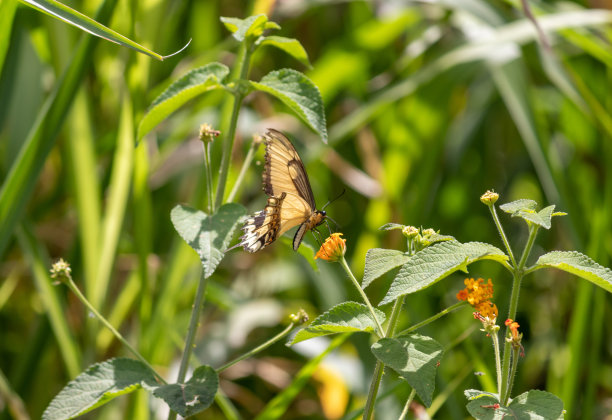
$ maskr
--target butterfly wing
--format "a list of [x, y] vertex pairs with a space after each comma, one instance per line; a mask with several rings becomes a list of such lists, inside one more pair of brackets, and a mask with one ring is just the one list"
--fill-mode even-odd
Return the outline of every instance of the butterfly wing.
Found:
[[244, 234], [241, 239], [241, 244], [247, 252], [255, 252], [265, 247], [294, 226], [301, 225], [294, 238], [293, 246], [295, 251], [299, 246], [305, 233], [322, 221], [321, 214], [316, 209], [312, 191], [308, 177], [302, 162], [297, 152], [289, 140], [280, 132], [270, 129], [263, 138], [266, 144], [265, 165], [263, 176], [263, 186], [265, 193], [269, 196], [267, 206], [261, 211], [256, 213], [246, 221], [243, 228]]
[[267, 195], [272, 196], [279, 196], [284, 192], [290, 194], [294, 194], [302, 198], [310, 207], [311, 213], [317, 209], [308, 176], [301, 160], [297, 152], [287, 137], [278, 131], [269, 129], [264, 137], [264, 141], [266, 145], [265, 164], [265, 169], [263, 175], [264, 190]]

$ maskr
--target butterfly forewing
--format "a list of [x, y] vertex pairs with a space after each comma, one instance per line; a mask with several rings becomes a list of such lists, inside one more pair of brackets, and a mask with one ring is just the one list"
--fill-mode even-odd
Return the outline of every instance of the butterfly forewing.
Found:
[[325, 217], [325, 212], [317, 211], [310, 183], [301, 159], [290, 141], [280, 132], [270, 129], [263, 138], [266, 144], [265, 165], [263, 176], [263, 185], [265, 193], [269, 196], [267, 206], [261, 211], [256, 213], [245, 222], [240, 244], [249, 252], [255, 252], [265, 247], [288, 230], [297, 225], [301, 225], [294, 237], [293, 248], [297, 250], [305, 233], [322, 223]]

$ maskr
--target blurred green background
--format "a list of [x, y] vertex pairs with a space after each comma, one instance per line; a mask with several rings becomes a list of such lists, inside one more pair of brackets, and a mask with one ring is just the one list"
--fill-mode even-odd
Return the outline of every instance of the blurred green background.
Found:
[[[366, 251], [373, 247], [406, 249], [400, 231], [378, 231], [387, 221], [436, 229], [461, 241], [485, 241], [503, 247], [480, 195], [490, 188], [502, 195], [499, 204], [525, 197], [570, 213], [539, 234], [533, 258], [551, 249], [582, 251], [603, 265], [610, 266], [612, 205], [612, 41], [610, 2], [529, 2], [545, 34], [540, 40], [519, 1], [258, 1], [106, 1], [100, 19], [113, 29], [164, 55], [193, 40], [185, 52], [161, 62], [90, 36], [12, 0], [1, 1], [0, 53], [5, 51], [0, 82], [0, 179], [3, 183], [35, 126], [48, 151], [24, 178], [33, 185], [0, 257], [0, 418], [38, 418], [53, 396], [89, 364], [126, 353], [65, 288], [52, 286], [46, 273], [52, 261], [62, 256], [71, 263], [76, 282], [133, 344], [169, 379], [174, 379], [201, 266], [196, 254], [174, 233], [168, 212], [179, 202], [206, 209], [201, 144], [196, 138], [201, 123], [217, 124], [224, 93], [205, 94], [169, 118], [136, 146], [134, 131], [151, 101], [183, 73], [214, 60], [232, 65], [236, 44], [218, 18], [264, 13], [283, 27], [277, 34], [299, 39], [313, 63], [310, 70], [279, 50], [264, 48], [255, 55], [249, 77], [256, 81], [271, 70], [288, 67], [305, 72], [320, 89], [325, 103], [330, 138], [327, 146], [277, 101], [260, 93], [247, 97], [240, 117], [228, 192], [234, 182], [253, 137], [271, 126], [288, 134], [303, 157], [319, 207], [346, 188], [347, 192], [326, 209], [347, 240], [347, 258], [357, 277], [362, 276]], [[541, 270], [524, 281], [517, 319], [524, 334], [526, 356], [520, 363], [513, 395], [535, 388], [546, 389], [563, 399], [569, 418], [612, 419], [612, 333], [610, 296], [587, 282], [559, 272]], [[289, 313], [303, 307], [313, 317], [344, 300], [360, 300], [339, 266], [318, 261], [318, 273], [291, 247], [289, 237], [254, 255], [232, 250], [211, 280], [195, 349], [198, 360], [216, 367], [281, 331]], [[468, 309], [441, 319], [421, 331], [448, 347], [437, 376], [433, 418], [468, 419], [462, 391], [471, 387], [493, 391], [494, 367], [490, 341], [479, 332]], [[281, 417], [288, 419], [340, 418], [363, 406], [374, 364], [368, 337], [356, 334], [319, 369]], [[292, 348], [279, 344], [221, 374], [221, 387], [241, 418], [254, 418], [309, 359], [326, 346], [323, 340]], [[422, 320], [456, 302], [455, 293], [463, 287], [463, 276], [456, 274], [406, 299], [400, 328]], [[90, 418], [163, 418], [162, 410], [143, 393], [121, 398], [90, 414]], [[384, 378], [377, 418], [396, 419], [410, 390], [389, 372]], [[470, 277], [493, 278], [501, 321], [507, 311], [511, 277], [496, 264], [488, 262], [471, 266]], [[252, 212], [262, 208], [266, 199], [261, 190], [262, 147], [236, 199]], [[72, 83], [75, 89], [61, 99], [66, 106], [41, 126], [35, 122], [55, 90]], [[522, 221], [501, 217], [516, 254], [521, 252], [527, 232]], [[371, 285], [366, 291], [377, 304], [392, 279], [392, 273]], [[66, 3], [91, 17], [96, 16], [100, 1]], [[197, 418], [225, 418], [217, 404]], [[90, 43], [91, 55], [79, 62], [83, 40]], [[213, 146], [213, 162], [219, 162], [221, 146]], [[311, 234], [302, 246], [318, 247]], [[5, 200], [0, 206], [15, 206], [17, 201]]]

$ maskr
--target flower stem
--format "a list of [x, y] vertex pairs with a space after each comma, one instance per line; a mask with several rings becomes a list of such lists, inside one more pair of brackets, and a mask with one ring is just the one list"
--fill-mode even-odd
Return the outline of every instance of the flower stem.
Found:
[[219, 172], [219, 176], [215, 204], [216, 209], [222, 205], [228, 176], [231, 155], [233, 148], [239, 111], [244, 97], [243, 89], [240, 86], [240, 82], [247, 78], [250, 61], [251, 51], [251, 47], [244, 42], [240, 48], [237, 63], [237, 76], [233, 81], [238, 83], [234, 95], [230, 119], [228, 124], [223, 127], [226, 131], [223, 143], [222, 156]]
[[465, 301], [461, 301], [447, 308], [425, 320], [410, 327], [402, 331], [394, 336], [401, 336], [409, 334], [421, 328], [438, 319], [447, 314], [460, 308], [464, 306], [470, 305]]
[[416, 390], [413, 388], [406, 402], [403, 410], [398, 420], [404, 420], [406, 417], [408, 413], [410, 405], [414, 398], [416, 394]]
[[163, 385], [167, 383], [155, 370], [143, 356], [134, 348], [130, 344], [121, 334], [121, 333], [114, 328], [93, 306], [81, 292], [73, 281], [71, 276], [66, 276], [67, 284], [70, 289], [81, 301], [99, 320], [103, 325], [111, 331], [124, 346], [133, 353], [136, 358], [148, 367]]
[[206, 181], [208, 198], [208, 211], [210, 215], [214, 214], [215, 210], [215, 205], [213, 197], [213, 188], [212, 173], [210, 151], [210, 142], [203, 142], [204, 162], [204, 169]]
[[228, 197], [228, 202], [233, 202], [234, 199], [242, 183], [248, 169], [253, 159], [256, 150], [259, 143], [253, 140], [248, 151], [239, 174], [237, 179]]
[[512, 346], [512, 365], [511, 370], [509, 376], [509, 384], [508, 388], [507, 395], [504, 395], [502, 400], [504, 405], [507, 405], [513, 385], [518, 363], [519, 358], [520, 348]]
[[376, 334], [380, 338], [384, 337], [383, 329], [368, 298], [350, 269], [343, 255], [339, 260], [340, 263], [352, 281], [354, 285], [361, 295], [371, 314], [376, 324], [377, 328]]
[[366, 403], [364, 410], [363, 420], [370, 420], [372, 417], [375, 402], [378, 391], [384, 370], [384, 365], [379, 359], [376, 364]]
[[207, 280], [203, 269], [198, 286], [194, 303], [192, 309], [189, 326], [182, 357], [178, 375], [177, 378], [177, 383], [182, 384], [185, 379], [193, 346], [194, 339], [198, 324], [200, 313], [204, 300], [205, 292], [207, 284]]
[[[529, 223], [529, 236], [520, 260], [518, 266], [514, 265], [513, 283], [508, 314], [508, 318], [515, 319], [518, 306], [521, 282], [524, 275], [523, 269], [533, 246], [538, 229], [537, 225]], [[510, 383], [512, 378], [510, 376], [511, 343], [506, 341], [504, 345], [504, 351], [502, 369], [502, 385], [500, 391], [501, 402], [505, 404], [511, 393]], [[504, 337], [508, 336], [509, 327], [507, 327]]]
[[488, 205], [488, 206], [495, 224], [497, 228], [502, 240], [511, 260], [513, 268], [517, 266], [516, 261], [509, 243], [499, 219], [494, 204]]
[[284, 337], [289, 334], [294, 327], [295, 323], [291, 323], [281, 332], [274, 337], [255, 348], [233, 360], [220, 367], [216, 370], [218, 373], [228, 368], [241, 361], [254, 355], [270, 346]]
[[494, 349], [495, 361], [496, 365], [497, 387], [497, 391], [501, 398], [502, 378], [501, 357], [499, 339], [499, 332], [496, 326], [497, 331], [494, 333], [490, 333], [492, 340]]

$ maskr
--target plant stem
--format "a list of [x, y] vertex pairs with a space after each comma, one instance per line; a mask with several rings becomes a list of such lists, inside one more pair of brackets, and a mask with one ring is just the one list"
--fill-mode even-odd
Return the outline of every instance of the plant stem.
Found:
[[341, 265], [344, 269], [352, 281], [354, 285], [361, 295], [371, 314], [376, 324], [377, 328], [376, 334], [380, 338], [384, 337], [383, 329], [367, 296], [363, 290], [355, 277], [351, 271], [343, 255], [339, 261]]
[[244, 42], [240, 48], [239, 54], [237, 62], [238, 75], [234, 80], [237, 86], [234, 96], [230, 120], [228, 125], [222, 128], [227, 130], [223, 143], [221, 165], [219, 171], [219, 176], [215, 204], [216, 208], [220, 207], [222, 203], [228, 176], [230, 160], [233, 148], [239, 111], [245, 95], [240, 85], [241, 81], [247, 78], [250, 61], [251, 51], [251, 47]]
[[215, 210], [215, 205], [213, 197], [213, 188], [212, 173], [210, 151], [211, 146], [209, 142], [205, 141], [203, 142], [204, 162], [204, 172], [206, 180], [206, 184], [208, 199], [208, 211], [210, 215], [214, 214]]
[[406, 402], [403, 410], [398, 420], [404, 420], [406, 417], [408, 413], [410, 405], [414, 398], [416, 394], [416, 390], [413, 388]]
[[233, 202], [234, 199], [238, 191], [255, 154], [255, 152], [259, 143], [253, 140], [248, 151], [239, 174], [237, 179], [228, 197], [228, 202]]
[[[508, 314], [508, 319], [515, 319], [518, 306], [521, 282], [524, 275], [523, 269], [533, 246], [538, 229], [538, 225], [529, 223], [529, 236], [518, 265], [514, 268], [512, 289], [509, 309]], [[502, 370], [502, 386], [500, 390], [500, 398], [504, 398], [501, 401], [504, 405], [511, 392], [510, 383], [511, 379], [509, 375], [510, 373], [511, 343], [506, 341], [504, 345], [504, 352]], [[509, 327], [507, 327], [504, 337], [508, 336]]]
[[111, 331], [124, 346], [133, 353], [135, 357], [149, 368], [153, 373], [163, 384], [167, 383], [155, 370], [143, 356], [122, 336], [120, 332], [115, 329], [95, 308], [80, 291], [70, 276], [66, 276], [67, 284], [70, 289], [78, 298], [98, 319], [101, 323]]
[[384, 365], [379, 359], [376, 364], [366, 403], [364, 410], [363, 420], [370, 420], [372, 417], [375, 402], [378, 391], [384, 370]]
[[488, 206], [495, 224], [497, 228], [506, 249], [510, 257], [513, 267], [517, 267], [516, 261], [509, 243], [502, 226], [499, 220], [494, 203]]
[[501, 357], [499, 339], [499, 330], [494, 333], [490, 333], [493, 343], [495, 360], [496, 366], [497, 386], [497, 390], [501, 399], [502, 378]]
[[447, 314], [460, 308], [464, 306], [470, 305], [465, 301], [461, 301], [447, 308], [425, 320], [410, 327], [402, 331], [394, 336], [401, 336], [409, 334], [421, 328], [438, 319]]
[[254, 355], [270, 346], [284, 337], [289, 334], [294, 327], [294, 323], [291, 323], [281, 332], [274, 337], [255, 348], [233, 360], [220, 367], [216, 370], [218, 373], [228, 368], [241, 361]]
[[204, 300], [205, 292], [207, 284], [207, 279], [205, 276], [204, 269], [202, 271], [195, 298], [192, 310], [187, 336], [177, 379], [177, 383], [182, 384], [185, 379], [190, 357], [192, 352], [194, 339], [198, 324], [200, 313]]
[[509, 385], [507, 389], [507, 395], [504, 395], [502, 400], [504, 405], [507, 405], [513, 385], [519, 358], [520, 348], [512, 346], [512, 364], [510, 373], [509, 378]]

